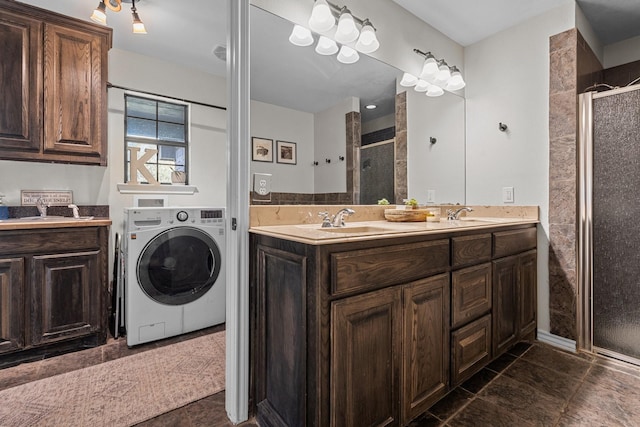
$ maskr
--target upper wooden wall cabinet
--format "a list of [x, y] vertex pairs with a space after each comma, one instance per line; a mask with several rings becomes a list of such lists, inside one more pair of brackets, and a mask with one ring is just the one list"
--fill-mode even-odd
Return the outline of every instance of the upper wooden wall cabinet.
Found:
[[0, 0], [0, 44], [2, 51], [0, 58], [0, 153], [0, 159], [101, 165], [107, 166], [107, 92], [108, 51], [112, 44], [112, 29], [96, 25], [10, 0]]

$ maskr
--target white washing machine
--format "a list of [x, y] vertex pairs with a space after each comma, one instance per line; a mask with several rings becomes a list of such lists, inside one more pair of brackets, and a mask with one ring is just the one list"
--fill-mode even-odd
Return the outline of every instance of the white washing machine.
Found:
[[125, 228], [123, 247], [125, 264], [124, 269], [125, 321], [127, 332], [127, 345], [131, 346], [193, 331], [225, 322], [225, 208], [202, 208], [150, 207], [150, 208], [125, 208]]

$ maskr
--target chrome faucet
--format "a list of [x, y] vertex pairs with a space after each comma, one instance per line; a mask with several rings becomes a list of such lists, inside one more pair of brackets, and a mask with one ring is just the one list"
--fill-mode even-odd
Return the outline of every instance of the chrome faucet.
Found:
[[46, 217], [47, 215], [47, 210], [48, 206], [45, 202], [43, 198], [38, 198], [36, 201], [36, 206], [38, 210], [41, 217]]
[[352, 209], [348, 208], [342, 208], [337, 212], [333, 218], [332, 222], [332, 226], [335, 227], [344, 227], [345, 225], [344, 220], [344, 216], [347, 215], [349, 216], [354, 214], [356, 212]]
[[345, 215], [352, 215], [356, 212], [352, 209], [348, 208], [342, 208], [332, 217], [328, 212], [324, 211], [318, 213], [323, 219], [321, 228], [341, 227], [345, 227], [344, 218]]
[[74, 204], [70, 204], [69, 203], [68, 208], [72, 209], [73, 217], [73, 218], [77, 219], [80, 218], [78, 206]]
[[462, 207], [454, 211], [450, 209], [447, 210], [447, 219], [450, 220], [458, 220], [459, 216], [462, 211], [471, 212], [473, 211], [473, 209], [469, 207]]

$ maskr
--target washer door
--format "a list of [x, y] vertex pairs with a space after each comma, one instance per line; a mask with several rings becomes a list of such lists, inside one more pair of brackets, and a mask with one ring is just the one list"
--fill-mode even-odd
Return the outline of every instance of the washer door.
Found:
[[208, 234], [198, 229], [189, 227], [179, 227], [164, 231], [156, 236], [145, 246], [138, 260], [137, 273], [140, 286], [149, 297], [158, 302], [169, 305], [182, 305], [196, 300], [206, 293], [214, 284], [220, 272], [221, 262], [221, 254], [217, 244]]

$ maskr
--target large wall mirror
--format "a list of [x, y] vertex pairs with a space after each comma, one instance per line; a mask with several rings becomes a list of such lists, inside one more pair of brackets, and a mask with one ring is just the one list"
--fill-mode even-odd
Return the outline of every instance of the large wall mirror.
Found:
[[[251, 163], [251, 172], [271, 174], [272, 204], [314, 204], [333, 203], [374, 204], [384, 197], [392, 203], [415, 197], [420, 203], [465, 203], [465, 118], [464, 97], [450, 93], [434, 99], [398, 84], [404, 72], [369, 56], [360, 53], [359, 62], [345, 65], [336, 59], [336, 55], [324, 56], [315, 52], [315, 45], [300, 47], [288, 42], [294, 24], [256, 6], [251, 6], [251, 132], [254, 154]], [[259, 197], [253, 197], [252, 203], [262, 203]]]

